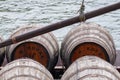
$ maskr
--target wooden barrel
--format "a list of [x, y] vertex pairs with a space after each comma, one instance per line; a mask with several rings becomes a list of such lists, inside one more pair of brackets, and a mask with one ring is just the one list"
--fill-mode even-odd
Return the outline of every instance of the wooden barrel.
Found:
[[99, 25], [94, 23], [81, 23], [81, 25], [75, 28], [70, 31], [69, 32], [64, 39], [61, 45], [61, 56], [64, 63], [67, 68], [73, 61], [74, 61], [78, 58], [86, 55], [93, 55], [98, 56], [111, 63], [112, 64], [113, 64], [116, 58], [116, 52], [115, 47], [112, 36], [109, 33], [106, 29]]
[[[59, 50], [57, 41], [55, 37], [52, 33], [48, 33], [41, 35], [27, 40], [14, 44], [8, 47], [7, 48], [7, 58], [8, 62], [12, 61], [16, 59], [23, 58], [30, 58], [37, 61], [43, 65], [48, 69], [50, 70], [53, 69], [57, 62], [58, 56], [58, 54]], [[10, 38], [17, 36], [21, 34], [26, 33], [33, 30], [38, 29], [38, 27], [32, 26], [27, 26], [29, 27], [24, 26], [26, 27], [17, 30], [12, 34]]]
[[78, 59], [70, 65], [70, 66], [63, 75], [61, 79], [62, 80], [120, 80], [120, 74], [111, 64], [100, 58], [95, 56], [85, 56], [83, 57], [82, 57]]
[[[0, 48], [0, 66], [1, 66], [4, 60], [5, 56], [5, 52], [6, 48], [4, 47], [2, 48]], [[0, 42], [4, 41], [3, 40], [0, 36]]]
[[53, 80], [53, 78], [51, 74], [44, 66], [37, 62], [31, 59], [19, 59], [14, 61], [13, 61], [9, 63], [4, 67], [2, 69], [0, 72], [0, 80]]

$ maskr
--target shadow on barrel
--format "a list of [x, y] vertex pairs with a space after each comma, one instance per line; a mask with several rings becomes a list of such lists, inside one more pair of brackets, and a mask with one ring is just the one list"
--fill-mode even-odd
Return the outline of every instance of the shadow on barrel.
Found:
[[[4, 48], [0, 48], [0, 68], [2, 65], [5, 57], [6, 47], [2, 47]], [[0, 38], [0, 42], [4, 41], [3, 40], [1, 36]]]

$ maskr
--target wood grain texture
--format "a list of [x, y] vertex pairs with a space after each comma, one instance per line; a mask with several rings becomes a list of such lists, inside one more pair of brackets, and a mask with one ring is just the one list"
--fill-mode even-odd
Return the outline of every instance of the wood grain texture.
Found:
[[61, 56], [66, 67], [67, 67], [74, 61], [78, 58], [86, 55], [94, 55], [100, 57], [104, 59], [112, 64], [114, 64], [116, 57], [116, 52], [115, 47], [112, 36], [110, 34], [106, 29], [99, 25], [95, 23], [91, 23], [85, 22], [86, 23], [82, 23], [78, 26], [70, 30], [69, 32], [65, 37], [62, 43], [61, 48]]
[[98, 57], [94, 56], [85, 56], [83, 57], [78, 59], [70, 65], [70, 66], [63, 75], [61, 80], [120, 80], [120, 73], [110, 64], [104, 60]]
[[0, 80], [53, 80], [53, 78], [50, 72], [42, 65], [37, 62], [32, 60], [33, 59], [20, 59], [13, 61], [9, 63], [4, 67], [2, 69], [0, 72]]
[[[8, 62], [9, 62], [16, 59], [23, 58], [27, 58], [27, 57], [37, 61], [39, 62], [49, 69], [52, 69], [55, 65], [57, 62], [58, 55], [59, 51], [59, 49], [56, 37], [51, 33], [48, 33], [41, 35], [27, 40], [14, 44], [8, 47], [7, 48], [7, 56]], [[15, 36], [23, 34], [31, 31], [36, 30], [41, 27], [35, 26], [24, 26], [26, 27], [16, 30], [10, 37], [10, 38], [15, 37]]]

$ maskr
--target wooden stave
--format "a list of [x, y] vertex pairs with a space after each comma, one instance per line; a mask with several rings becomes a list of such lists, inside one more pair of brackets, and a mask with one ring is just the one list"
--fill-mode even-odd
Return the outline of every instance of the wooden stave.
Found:
[[[49, 57], [49, 61], [48, 59], [49, 62], [47, 66], [46, 65], [47, 69], [52, 70], [56, 64], [58, 59], [59, 49], [59, 48], [56, 37], [51, 33], [48, 33], [41, 35], [24, 41], [23, 41], [7, 47], [7, 55], [6, 53], [7, 57], [7, 61], [10, 62], [11, 61], [11, 57], [10, 57], [15, 48], [19, 45], [26, 42], [35, 42], [40, 44], [44, 46], [43, 47], [47, 50], [48, 54], [47, 54]], [[32, 31], [34, 28], [34, 30], [40, 28], [39, 26], [33, 26], [27, 25], [29, 26], [26, 26], [22, 28], [17, 29], [14, 33], [13, 31], [13, 34], [9, 37], [11, 38], [22, 34], [24, 30], [25, 31], [28, 31], [23, 33], [26, 33]]]
[[[0, 72], [0, 77], [1, 75], [0, 80], [2, 79], [3, 80], [17, 80], [15, 79], [20, 80], [22, 80], [24, 77], [24, 80], [29, 80], [30, 78], [30, 80], [34, 78], [36, 80], [44, 80], [44, 78], [47, 80], [53, 80], [53, 78], [50, 72], [41, 64], [31, 59], [19, 59], [15, 60], [11, 62], [4, 66]], [[12, 70], [16, 70], [17, 71], [12, 71]], [[40, 77], [41, 74], [43, 77]], [[37, 75], [35, 74], [33, 73], [37, 73]], [[32, 72], [29, 72], [30, 71]]]
[[[65, 64], [67, 68], [70, 64], [69, 61], [69, 60], [71, 52], [70, 49], [73, 50], [73, 48], [77, 46], [77, 44], [76, 44], [71, 48], [70, 48], [72, 43], [74, 43], [78, 40], [76, 38], [79, 37], [78, 39], [79, 39], [78, 42], [79, 42], [78, 45], [85, 42], [84, 40], [86, 39], [84, 39], [80, 38], [80, 37], [88, 34], [88, 30], [91, 34], [95, 34], [93, 35], [100, 37], [101, 39], [103, 38], [103, 40], [100, 41], [102, 42], [97, 42], [98, 41], [94, 40], [95, 42], [93, 43], [95, 43], [99, 44], [100, 45], [99, 43], [103, 42], [104, 43], [107, 45], [104, 47], [103, 45], [101, 46], [105, 48], [109, 48], [107, 49], [106, 49], [108, 54], [110, 58], [110, 63], [113, 64], [114, 64], [116, 58], [116, 54], [115, 45], [113, 41], [113, 38], [112, 37], [106, 29], [95, 23], [81, 23], [81, 25], [75, 28], [74, 28], [68, 32], [68, 33], [64, 39], [61, 46], [61, 57], [64, 63], [64, 66]], [[88, 38], [90, 37], [89, 36], [90, 34], [85, 38], [90, 39], [93, 37]], [[94, 30], [100, 31], [98, 32], [92, 32], [91, 30], [95, 31]], [[99, 34], [101, 31], [102, 33], [99, 35]], [[89, 41], [89, 40], [87, 41], [87, 39], [86, 42], [89, 42]], [[91, 40], [90, 42], [92, 42], [94, 41]], [[102, 41], [106, 41], [106, 42], [104, 42]], [[107, 42], [108, 40], [110, 42]], [[114, 56], [111, 56], [112, 55]]]
[[[65, 72], [62, 77], [61, 80], [120, 80], [120, 75], [119, 73], [111, 64], [100, 58], [95, 56], [85, 56], [83, 57], [82, 57], [73, 62], [70, 66]], [[100, 79], [100, 78], [104, 76], [104, 79]], [[93, 60], [90, 60], [91, 59]], [[96, 78], [98, 79], [95, 79]]]

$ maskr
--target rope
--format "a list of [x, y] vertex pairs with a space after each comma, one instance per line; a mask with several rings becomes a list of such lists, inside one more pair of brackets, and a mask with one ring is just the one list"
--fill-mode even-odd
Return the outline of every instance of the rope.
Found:
[[85, 17], [84, 11], [85, 9], [84, 0], [82, 0], [82, 3], [79, 10], [78, 11], [80, 15], [79, 18], [81, 22], [84, 22], [86, 20]]
[[14, 44], [17, 43], [16, 38], [15, 39], [13, 36], [12, 41]]

